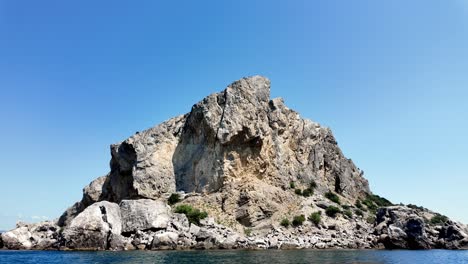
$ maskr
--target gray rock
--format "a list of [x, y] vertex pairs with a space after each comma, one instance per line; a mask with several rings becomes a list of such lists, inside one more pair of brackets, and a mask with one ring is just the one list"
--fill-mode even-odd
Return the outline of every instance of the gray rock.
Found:
[[87, 208], [72, 220], [69, 226], [67, 226], [63, 232], [64, 246], [71, 249], [93, 249], [103, 250], [111, 248], [110, 247], [111, 234], [120, 235], [122, 232], [122, 224], [121, 220], [120, 209], [117, 204], [104, 201], [93, 204]]
[[189, 231], [190, 233], [191, 234], [195, 236], [197, 236], [200, 231], [200, 227], [196, 226], [198, 225], [192, 224], [191, 223]]
[[106, 175], [96, 179], [93, 181], [83, 189], [83, 198], [82, 203], [88, 205], [90, 205], [96, 202], [101, 201], [108, 198], [108, 196], [107, 198], [108, 192], [107, 188], [109, 177], [110, 176]]
[[15, 229], [8, 232], [2, 233], [1, 236], [5, 247], [9, 249], [30, 249], [33, 247], [33, 243], [30, 240], [32, 236], [28, 228], [24, 226]]
[[152, 249], [166, 249], [164, 250], [171, 249], [176, 249], [179, 236], [177, 233], [173, 232], [163, 232], [165, 233], [156, 234], [154, 237], [152, 245]]
[[164, 202], [160, 200], [156, 201], [148, 199], [140, 199], [138, 200], [124, 200], [120, 203], [120, 207], [122, 219], [122, 232], [127, 233], [133, 233], [139, 230], [164, 229], [168, 227], [168, 224], [171, 218], [170, 213], [170, 207]]
[[306, 185], [312, 180], [316, 180], [320, 191], [333, 190], [353, 200], [369, 192], [367, 181], [362, 177], [362, 173], [352, 162], [343, 156], [330, 130], [322, 127], [318, 124], [302, 118], [295, 112], [286, 107], [281, 99], [270, 100], [270, 80], [260, 76], [254, 76], [236, 81], [219, 93], [212, 94], [193, 106], [189, 114], [171, 119], [155, 127], [139, 133], [122, 142], [111, 147], [111, 172], [109, 178], [109, 196], [115, 201], [140, 197], [156, 199], [163, 194], [181, 190], [187, 192], [210, 192], [219, 190], [224, 186], [227, 179], [238, 178], [244, 174], [252, 179], [262, 178], [270, 184], [281, 188], [293, 181]]
[[34, 224], [18, 223], [17, 228], [8, 232], [1, 233], [1, 239], [5, 248], [12, 249], [36, 249], [40, 250], [45, 249], [54, 249], [58, 247], [58, 227], [55, 222], [46, 221]]
[[431, 226], [425, 223], [423, 216], [431, 212], [427, 210], [420, 210], [409, 208], [405, 206], [391, 206], [393, 207], [381, 208], [378, 212], [376, 222], [375, 234], [380, 237], [379, 241], [387, 248], [420, 249], [439, 248], [456, 249], [463, 248], [467, 246], [466, 242], [468, 238], [461, 225], [451, 221], [447, 221], [443, 227]]

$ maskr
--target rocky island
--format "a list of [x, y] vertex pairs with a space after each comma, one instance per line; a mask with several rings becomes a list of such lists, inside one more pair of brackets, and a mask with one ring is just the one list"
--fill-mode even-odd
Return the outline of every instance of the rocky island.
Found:
[[279, 249], [310, 248], [367, 249], [376, 248], [399, 249], [468, 249], [468, 227], [425, 208], [412, 205], [395, 205], [386, 199], [372, 193], [362, 171], [349, 159], [343, 155], [330, 129], [304, 118], [286, 106], [281, 98], [270, 99], [270, 80], [259, 75], [236, 81], [221, 92], [210, 95], [194, 105], [188, 114], [172, 118], [153, 128], [140, 132], [119, 143], [111, 145], [110, 173], [96, 179], [83, 189], [83, 199], [73, 205], [56, 220], [37, 223], [18, 223], [16, 229], [1, 234], [0, 248], [10, 249], [71, 250], [148, 250], [171, 249]]

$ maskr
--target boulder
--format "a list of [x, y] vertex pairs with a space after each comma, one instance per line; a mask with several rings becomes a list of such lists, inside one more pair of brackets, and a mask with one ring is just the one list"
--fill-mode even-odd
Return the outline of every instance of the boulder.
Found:
[[24, 223], [19, 222], [16, 229], [0, 234], [2, 239], [4, 248], [13, 249], [54, 249], [58, 247], [58, 227], [55, 222], [47, 221], [32, 224]]
[[8, 232], [2, 233], [1, 236], [5, 247], [9, 249], [17, 249], [15, 250], [24, 249], [30, 249], [33, 247], [33, 243], [31, 242], [31, 238], [32, 236], [28, 228], [29, 227], [24, 226], [15, 229]]
[[173, 232], [164, 232], [155, 235], [153, 240], [152, 247], [153, 250], [160, 249], [166, 249], [164, 250], [172, 249], [176, 249], [179, 236], [177, 233]]
[[133, 233], [139, 230], [151, 230], [166, 229], [171, 219], [170, 207], [163, 201], [159, 200], [158, 201], [147, 199], [141, 199], [137, 200], [123, 200], [120, 204], [120, 208], [122, 219], [122, 233]]
[[88, 207], [71, 221], [70, 225], [66, 227], [63, 232], [64, 244], [65, 247], [71, 249], [78, 249], [82, 250], [86, 249], [95, 250], [101, 250], [110, 249], [110, 241], [112, 237], [111, 235], [120, 235], [122, 231], [122, 225], [119, 205], [105, 201], [94, 203], [94, 204]]

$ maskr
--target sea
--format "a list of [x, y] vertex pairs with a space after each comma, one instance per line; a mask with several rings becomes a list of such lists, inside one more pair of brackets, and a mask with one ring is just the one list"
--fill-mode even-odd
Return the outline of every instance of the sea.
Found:
[[78, 251], [0, 251], [0, 264], [27, 263], [35, 264], [40, 263], [82, 263], [109, 264], [113, 263], [126, 264], [166, 263], [191, 264], [224, 263], [228, 264], [247, 263], [269, 264], [278, 263], [319, 263], [323, 264], [334, 263], [386, 263], [390, 264], [409, 263], [421, 264], [442, 263], [468, 263], [468, 250], [457, 251], [441, 250], [422, 250], [418, 251], [402, 250], [282, 250], [215, 250], [213, 251], [124, 251], [120, 252]]

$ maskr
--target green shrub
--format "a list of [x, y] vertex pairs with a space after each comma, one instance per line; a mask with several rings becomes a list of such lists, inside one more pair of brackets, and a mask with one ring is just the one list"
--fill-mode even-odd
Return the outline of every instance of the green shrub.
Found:
[[312, 213], [309, 217], [308, 219], [316, 225], [318, 225], [320, 223], [321, 219], [321, 211], [317, 211], [317, 212]]
[[430, 224], [435, 225], [444, 224], [448, 219], [449, 218], [445, 216], [440, 214], [437, 214], [430, 219]]
[[244, 232], [247, 237], [251, 235], [252, 231], [252, 229], [250, 228], [246, 228], [245, 227]]
[[342, 208], [346, 210], [350, 209], [352, 207], [348, 205], [342, 205]]
[[406, 206], [412, 209], [424, 211], [426, 208], [422, 207], [423, 206], [418, 206], [413, 204], [409, 204]]
[[290, 223], [291, 222], [287, 219], [285, 218], [281, 220], [280, 225], [287, 228], [288, 226], [289, 228]]
[[362, 202], [365, 206], [366, 204], [367, 209], [373, 213], [375, 213], [379, 207], [384, 207], [393, 205], [390, 201], [384, 198], [377, 195], [369, 194], [367, 194], [366, 199]]
[[355, 212], [355, 214], [362, 217], [363, 215], [363, 211], [360, 209], [356, 209]]
[[312, 190], [316, 188], [317, 186], [316, 182], [313, 180], [311, 180], [309, 187], [310, 185], [310, 189], [312, 189]]
[[377, 205], [379, 207], [385, 207], [394, 205], [390, 201], [385, 198], [381, 197], [377, 195], [371, 194], [367, 194], [366, 199], [366, 200], [371, 201]]
[[290, 188], [293, 189], [295, 188], [295, 184], [292, 180], [290, 183]]
[[300, 189], [295, 189], [295, 194], [300, 195], [302, 195], [302, 190]]
[[186, 215], [190, 223], [192, 223], [198, 225], [200, 224], [200, 220], [205, 218], [208, 216], [207, 212], [201, 211], [198, 209], [193, 208], [192, 206], [183, 204], [184, 205], [180, 205], [175, 208], [175, 213], [179, 213], [184, 214]]
[[193, 207], [191, 205], [183, 204], [182, 205], [178, 205], [175, 209], [175, 213], [186, 214], [186, 215], [193, 210]]
[[357, 200], [355, 204], [355, 206], [359, 209], [363, 209], [363, 207], [360, 200]]
[[175, 193], [171, 194], [171, 195], [168, 200], [168, 204], [172, 205], [179, 202], [180, 200], [180, 195], [178, 193]]
[[340, 204], [340, 200], [339, 196], [334, 193], [330, 191], [326, 193], [325, 192], [325, 197], [334, 202], [338, 204]]
[[370, 216], [368, 216], [366, 220], [369, 224], [371, 224], [375, 223], [376, 217], [372, 215]]
[[292, 223], [294, 227], [295, 226], [296, 227], [302, 225], [305, 220], [305, 216], [304, 215], [300, 215], [298, 216], [294, 216]]
[[351, 218], [352, 218], [353, 215], [351, 210], [347, 209], [346, 211], [345, 209], [343, 213], [346, 217]]
[[326, 208], [325, 213], [328, 214], [326, 215], [330, 217], [334, 217], [339, 213], [341, 213], [340, 209], [338, 207], [332, 206], [330, 206]]
[[308, 188], [306, 189], [302, 192], [303, 197], [304, 196], [305, 197], [309, 197], [313, 195], [313, 189], [309, 188]]

